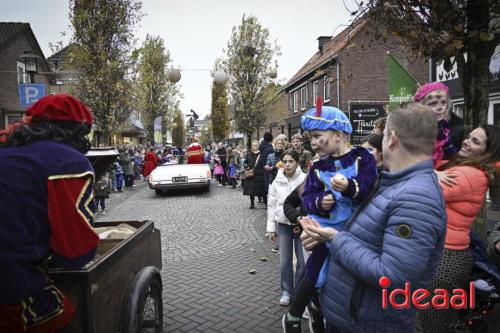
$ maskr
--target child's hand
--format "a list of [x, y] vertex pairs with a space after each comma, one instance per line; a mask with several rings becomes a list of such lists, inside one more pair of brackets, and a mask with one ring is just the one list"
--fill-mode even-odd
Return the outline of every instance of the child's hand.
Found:
[[265, 171], [269, 172], [273, 170], [273, 167], [271, 166], [265, 165], [264, 167]]
[[321, 202], [321, 207], [325, 210], [327, 211], [331, 209], [334, 203], [334, 200], [332, 194], [329, 194], [324, 196]]
[[265, 235], [270, 239], [272, 243], [275, 243], [276, 239], [276, 233], [274, 232], [270, 232]]
[[340, 174], [336, 174], [335, 176], [330, 179], [330, 181], [334, 190], [338, 192], [342, 192], [346, 190], [348, 185], [348, 181], [346, 177]]

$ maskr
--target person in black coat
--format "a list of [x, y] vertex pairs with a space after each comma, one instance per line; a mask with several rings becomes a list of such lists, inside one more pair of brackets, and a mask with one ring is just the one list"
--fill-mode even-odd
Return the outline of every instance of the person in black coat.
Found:
[[245, 180], [243, 184], [243, 194], [250, 196], [250, 209], [255, 209], [255, 197], [265, 197], [264, 187], [264, 168], [265, 160], [263, 159], [261, 151], [259, 149], [259, 145], [258, 141], [252, 141], [252, 149], [247, 155], [243, 163], [245, 170], [254, 169], [254, 177], [245, 177]]
[[218, 148], [216, 152], [216, 155], [219, 155], [220, 161], [224, 171], [224, 173], [222, 176], [222, 185], [224, 185], [224, 187], [227, 183], [227, 152], [223, 142], [219, 142], [218, 144]]
[[[263, 136], [263, 140], [259, 147], [259, 148], [261, 155], [262, 165], [265, 165], [268, 155], [274, 152], [274, 149], [271, 143], [273, 140], [273, 135], [269, 132], [265, 132]], [[264, 192], [263, 199], [265, 204], [267, 204], [268, 185], [269, 183], [269, 174], [268, 172], [264, 172], [264, 182], [263, 186]]]

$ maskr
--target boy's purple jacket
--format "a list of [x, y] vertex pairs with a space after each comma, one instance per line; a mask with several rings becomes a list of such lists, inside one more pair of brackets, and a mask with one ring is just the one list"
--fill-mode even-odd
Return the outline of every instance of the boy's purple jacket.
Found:
[[344, 167], [351, 166], [358, 158], [358, 175], [348, 181], [348, 187], [341, 195], [349, 197], [356, 201], [360, 202], [367, 197], [373, 187], [377, 176], [376, 163], [371, 153], [367, 150], [361, 147], [355, 146], [347, 154], [337, 157], [328, 157], [315, 162], [309, 171], [306, 178], [303, 196], [303, 207], [308, 213], [326, 216], [335, 209], [335, 203], [330, 210], [324, 210], [321, 206], [321, 202], [324, 196], [330, 193], [325, 188], [324, 184], [316, 177], [315, 170], [328, 171], [335, 172], [335, 160], [339, 160]]

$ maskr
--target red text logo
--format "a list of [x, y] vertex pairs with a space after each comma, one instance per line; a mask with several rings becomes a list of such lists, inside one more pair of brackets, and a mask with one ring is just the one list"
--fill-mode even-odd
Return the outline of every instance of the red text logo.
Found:
[[384, 276], [379, 279], [379, 284], [382, 288], [382, 308], [386, 309], [390, 306], [396, 309], [410, 309], [410, 303], [417, 309], [425, 309], [431, 307], [435, 309], [450, 309], [448, 308], [458, 309], [475, 308], [475, 289], [474, 282], [470, 282], [468, 292], [464, 289], [453, 289], [451, 295], [446, 289], [437, 289], [432, 292], [426, 289], [420, 288], [412, 291], [410, 283], [406, 281], [404, 289], [400, 289], [396, 288], [391, 291], [386, 290], [391, 284], [391, 278]]

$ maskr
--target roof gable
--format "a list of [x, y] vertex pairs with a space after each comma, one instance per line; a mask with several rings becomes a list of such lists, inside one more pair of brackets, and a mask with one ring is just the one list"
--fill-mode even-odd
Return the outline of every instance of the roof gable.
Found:
[[362, 17], [353, 23], [327, 42], [323, 47], [322, 53], [318, 50], [306, 63], [288, 82], [285, 87], [285, 89], [291, 87], [305, 76], [318, 68], [325, 63], [329, 61], [347, 46], [350, 40], [361, 31], [369, 19]]
[[24, 33], [26, 37], [31, 45], [33, 51], [44, 59], [44, 65], [48, 71], [49, 67], [42, 50], [39, 45], [35, 35], [34, 34], [29, 23], [15, 22], [0, 22], [0, 50], [4, 48], [11, 43], [17, 39], [21, 33]]

